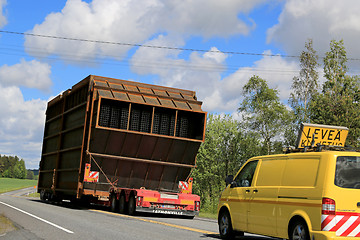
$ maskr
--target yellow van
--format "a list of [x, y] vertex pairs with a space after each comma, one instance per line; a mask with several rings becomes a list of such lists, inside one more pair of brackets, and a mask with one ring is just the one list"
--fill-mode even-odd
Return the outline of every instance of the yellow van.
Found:
[[336, 151], [323, 149], [319, 145], [310, 151], [305, 147], [302, 152], [254, 157], [248, 160], [234, 177], [228, 176], [226, 180], [227, 186], [220, 198], [218, 209], [218, 221], [220, 236], [224, 239], [229, 239], [237, 234], [241, 235], [246, 232], [293, 240], [354, 239], [360, 240], [360, 152], [341, 150]]

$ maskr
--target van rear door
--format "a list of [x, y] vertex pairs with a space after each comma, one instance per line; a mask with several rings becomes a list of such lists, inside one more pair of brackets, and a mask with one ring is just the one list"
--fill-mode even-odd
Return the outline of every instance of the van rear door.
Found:
[[[322, 231], [335, 231], [337, 236], [360, 237], [360, 154], [354, 154], [348, 153], [348, 155], [341, 156], [337, 156], [334, 182], [335, 186], [329, 199], [323, 199], [322, 226]], [[333, 211], [330, 210], [335, 210], [335, 217]]]

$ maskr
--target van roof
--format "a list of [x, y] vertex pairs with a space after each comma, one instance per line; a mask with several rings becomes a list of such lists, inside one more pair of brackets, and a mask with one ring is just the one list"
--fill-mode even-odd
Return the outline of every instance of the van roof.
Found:
[[257, 156], [250, 158], [253, 159], [257, 159], [274, 158], [281, 157], [302, 156], [306, 157], [305, 156], [313, 155], [312, 156], [332, 155], [341, 156], [349, 155], [354, 156], [360, 156], [360, 152], [354, 151], [337, 151], [331, 150], [329, 151], [320, 151], [322, 152], [317, 151], [299, 152], [285, 153], [281, 154], [267, 155]]

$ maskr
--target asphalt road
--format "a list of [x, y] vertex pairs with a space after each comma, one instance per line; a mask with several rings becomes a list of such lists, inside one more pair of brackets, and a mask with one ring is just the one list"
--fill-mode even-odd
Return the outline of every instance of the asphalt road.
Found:
[[[124, 240], [143, 239], [141, 240], [152, 239], [163, 240], [174, 239], [178, 240], [185, 239], [219, 239], [217, 221], [206, 219], [201, 218], [187, 219], [154, 215], [144, 215], [130, 216], [112, 213], [105, 209], [97, 208], [92, 209], [79, 207], [66, 202], [56, 205], [42, 202], [38, 199], [30, 198], [24, 195], [27, 191], [35, 191], [31, 189], [17, 191], [0, 195], [0, 239], [78, 239], [120, 239]], [[267, 240], [271, 238], [251, 235], [247, 235], [240, 239], [252, 240]], [[8, 223], [5, 219], [11, 220]]]

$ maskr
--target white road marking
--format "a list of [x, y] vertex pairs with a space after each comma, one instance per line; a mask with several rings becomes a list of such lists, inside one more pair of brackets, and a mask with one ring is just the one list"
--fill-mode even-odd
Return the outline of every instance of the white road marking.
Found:
[[67, 229], [53, 223], [39, 217], [25, 211], [10, 205], [0, 201], [0, 203], [4, 205], [14, 209], [30, 216], [34, 218], [44, 222], [55, 227], [68, 233], [72, 234], [75, 233]]

